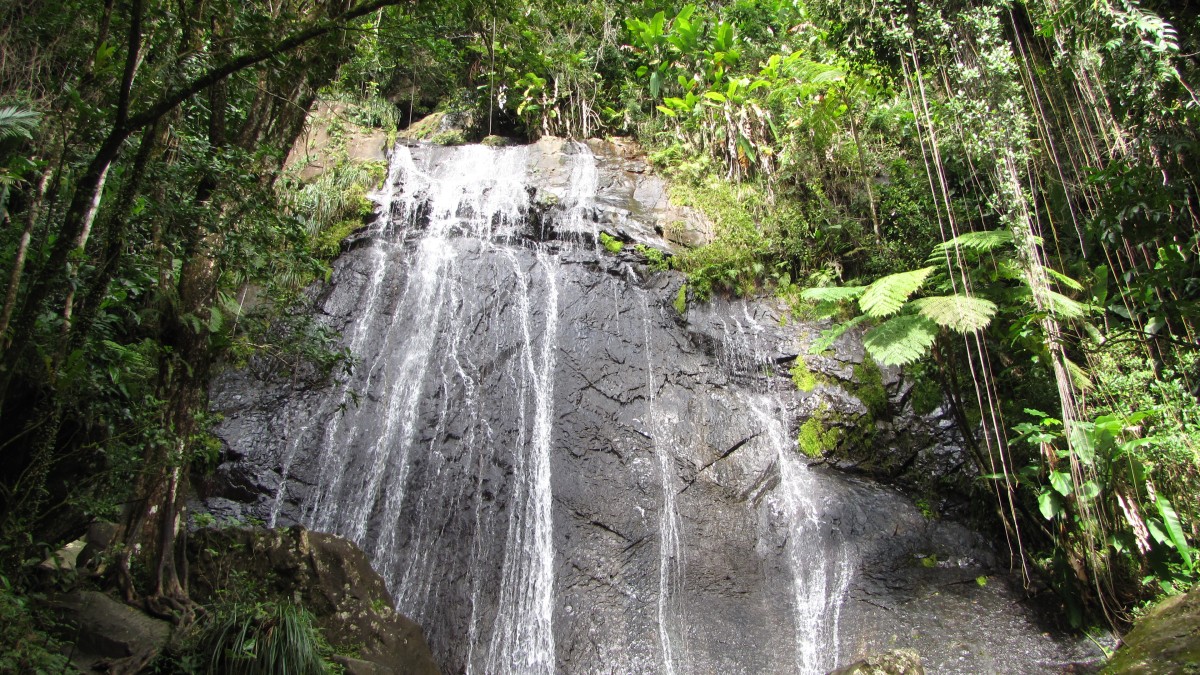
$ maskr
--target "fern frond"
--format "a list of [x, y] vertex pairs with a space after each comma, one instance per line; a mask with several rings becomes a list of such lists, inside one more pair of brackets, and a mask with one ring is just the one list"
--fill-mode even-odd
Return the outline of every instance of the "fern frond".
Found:
[[905, 314], [891, 319], [868, 331], [864, 336], [864, 344], [872, 356], [882, 365], [906, 365], [914, 362], [927, 354], [937, 335], [938, 327], [933, 321], [919, 314]]
[[1081, 317], [1086, 313], [1087, 307], [1083, 304], [1055, 291], [1047, 289], [1045, 292], [1050, 302], [1049, 312], [1061, 319], [1073, 319]]
[[841, 287], [833, 286], [829, 287], [816, 287], [804, 289], [801, 293], [802, 299], [817, 302], [841, 302], [855, 299], [861, 296], [867, 287], [859, 286], [845, 286]]
[[1014, 239], [1010, 230], [999, 230], [972, 232], [963, 233], [952, 239], [937, 245], [934, 250], [939, 253], [944, 253], [957, 247], [977, 252], [990, 252], [1012, 243]]
[[997, 311], [996, 304], [986, 299], [965, 295], [956, 294], [945, 296], [938, 296], [923, 298], [913, 301], [912, 306], [923, 316], [942, 326], [959, 333], [973, 332], [986, 328]]
[[37, 128], [40, 114], [34, 111], [13, 106], [0, 107], [0, 141], [16, 137], [31, 139], [33, 131]]
[[1081, 391], [1086, 393], [1094, 388], [1094, 383], [1086, 369], [1069, 359], [1064, 358], [1065, 364], [1074, 386]]
[[869, 318], [865, 315], [859, 315], [847, 321], [834, 324], [832, 327], [822, 332], [809, 348], [808, 352], [811, 354], [818, 354], [830, 348], [836, 340], [852, 328], [859, 325]]
[[880, 278], [867, 287], [859, 301], [860, 307], [865, 314], [876, 318], [888, 316], [898, 312], [911, 295], [920, 287], [935, 268], [933, 266], [894, 274]]
[[1082, 291], [1083, 287], [1081, 283], [1049, 267], [1044, 267], [1045, 272], [1050, 276], [1066, 287], [1076, 291]]

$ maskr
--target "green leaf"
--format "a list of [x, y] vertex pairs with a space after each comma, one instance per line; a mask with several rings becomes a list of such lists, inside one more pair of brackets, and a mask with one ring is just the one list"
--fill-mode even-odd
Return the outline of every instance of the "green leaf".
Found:
[[1058, 493], [1064, 496], [1068, 496], [1071, 492], [1073, 487], [1073, 482], [1069, 473], [1058, 471], [1051, 471], [1049, 475], [1049, 479], [1052, 486]]
[[860, 286], [845, 286], [841, 287], [833, 286], [828, 287], [816, 287], [804, 289], [801, 293], [802, 299], [810, 301], [823, 302], [841, 302], [856, 299], [860, 297], [866, 289], [866, 287]]
[[1083, 500], [1093, 500], [1101, 494], [1101, 489], [1095, 480], [1088, 480], [1079, 488], [1079, 498]]
[[1048, 520], [1052, 520], [1056, 516], [1061, 515], [1064, 511], [1058, 496], [1053, 492], [1047, 490], [1038, 495], [1039, 512]]
[[704, 97], [718, 102], [724, 102], [728, 99], [725, 95], [715, 91], [709, 91], [704, 93]]
[[1087, 466], [1092, 466], [1095, 461], [1094, 426], [1081, 422], [1071, 423], [1068, 433], [1071, 451], [1080, 462]]
[[809, 348], [808, 353], [813, 354], [818, 354], [830, 348], [834, 342], [849, 330], [866, 321], [868, 317], [864, 315], [860, 315], [848, 321], [835, 324], [830, 328], [822, 332]]
[[865, 314], [876, 318], [888, 316], [898, 312], [911, 295], [918, 289], [933, 270], [933, 266], [894, 274], [880, 278], [867, 287], [859, 301], [860, 307]]
[[1000, 248], [1013, 242], [1012, 232], [1008, 230], [994, 230], [992, 231], [970, 232], [960, 235], [935, 247], [935, 251], [942, 254], [957, 247], [977, 252], [989, 252]]
[[1157, 335], [1166, 325], [1165, 319], [1161, 316], [1156, 315], [1151, 317], [1146, 323], [1144, 331], [1148, 335]]
[[1083, 286], [1079, 282], [1049, 267], [1044, 267], [1046, 273], [1068, 288], [1077, 291], [1083, 291]]
[[873, 357], [882, 365], [904, 365], [914, 362], [926, 355], [937, 335], [938, 329], [937, 325], [921, 315], [902, 315], [893, 318], [867, 332], [864, 337], [864, 344]]
[[37, 128], [40, 118], [40, 114], [34, 111], [14, 106], [0, 107], [0, 140], [20, 137], [28, 140], [32, 138], [32, 132]]
[[1193, 570], [1192, 549], [1189, 545], [1181, 525], [1180, 519], [1167, 498], [1160, 494], [1156, 499], [1155, 504], [1166, 528], [1167, 534], [1175, 548], [1180, 554], [1189, 570]]
[[670, 108], [662, 105], [657, 105], [656, 108], [658, 110], [662, 113], [672, 118], [676, 117], [676, 112]]
[[959, 333], [970, 333], [986, 328], [997, 311], [997, 306], [989, 300], [967, 295], [956, 294], [948, 296], [936, 296], [924, 298], [913, 301], [912, 306], [922, 315], [938, 324]]
[[1072, 360], [1064, 358], [1067, 370], [1075, 387], [1083, 392], [1088, 392], [1094, 387], [1094, 383], [1086, 369], [1077, 364]]
[[213, 333], [219, 332], [224, 324], [224, 318], [222, 312], [215, 306], [210, 308], [209, 313], [208, 330]]
[[1055, 291], [1049, 290], [1045, 290], [1046, 294], [1050, 304], [1049, 310], [1051, 314], [1064, 319], [1074, 319], [1083, 316], [1086, 312], [1086, 306]]

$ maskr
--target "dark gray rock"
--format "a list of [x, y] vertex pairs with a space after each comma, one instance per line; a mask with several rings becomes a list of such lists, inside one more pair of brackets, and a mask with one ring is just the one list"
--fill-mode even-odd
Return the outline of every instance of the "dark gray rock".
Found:
[[925, 671], [921, 665], [919, 654], [911, 650], [896, 650], [870, 656], [830, 672], [829, 675], [924, 675]]
[[157, 657], [166, 644], [171, 634], [171, 624], [153, 618], [103, 593], [83, 590], [54, 595], [48, 599], [49, 606], [59, 620], [59, 630], [64, 641], [72, 645], [68, 655], [72, 664], [82, 672], [106, 672], [116, 675], [137, 673]]

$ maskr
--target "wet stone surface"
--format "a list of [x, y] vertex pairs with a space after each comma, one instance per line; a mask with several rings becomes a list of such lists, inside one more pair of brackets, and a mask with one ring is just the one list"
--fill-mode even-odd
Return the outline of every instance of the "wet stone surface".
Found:
[[[839, 406], [850, 420], [863, 409], [847, 382], [864, 353], [852, 334], [812, 365], [829, 379], [811, 392], [796, 391], [786, 371], [822, 327], [787, 323], [771, 302], [715, 301], [678, 314], [672, 305], [682, 279], [674, 273], [651, 273], [630, 246], [614, 256], [596, 244], [601, 231], [670, 251], [672, 244], [656, 237], [663, 207], [635, 201], [648, 187], [624, 149], [547, 140], [528, 148], [397, 148], [381, 208], [392, 217], [366, 233], [337, 261], [330, 285], [314, 292], [314, 307], [361, 360], [350, 377], [326, 387], [258, 377], [252, 369], [225, 373], [212, 392], [226, 460], [205, 489], [205, 506], [219, 514], [257, 517], [277, 526], [295, 523], [347, 537], [364, 547], [403, 612], [421, 625], [444, 672], [822, 673], [865, 655], [904, 646], [917, 649], [928, 672], [1058, 672], [1061, 663], [1089, 657], [1080, 647], [1047, 636], [1005, 580], [1000, 558], [978, 535], [946, 521], [930, 520], [896, 491], [826, 468], [809, 467], [795, 449], [799, 426], [823, 406]], [[892, 375], [885, 444], [936, 454], [938, 421], [906, 413], [902, 382]], [[591, 147], [611, 154], [595, 160]]]

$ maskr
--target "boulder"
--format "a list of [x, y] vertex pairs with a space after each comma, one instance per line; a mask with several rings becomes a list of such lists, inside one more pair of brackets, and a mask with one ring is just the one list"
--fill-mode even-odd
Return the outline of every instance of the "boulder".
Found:
[[84, 672], [106, 672], [111, 674], [136, 673], [156, 658], [170, 637], [171, 627], [169, 623], [152, 617], [103, 593], [95, 591], [74, 591], [53, 596], [48, 599], [49, 607], [59, 620], [63, 639], [74, 643], [68, 656], [75, 667]]
[[1141, 675], [1177, 673], [1200, 673], [1200, 589], [1172, 597], [1161, 602], [1145, 615], [1123, 639], [1123, 644], [1103, 671], [1107, 675]]
[[307, 181], [313, 180], [342, 160], [359, 163], [387, 161], [388, 135], [384, 130], [364, 127], [349, 121], [346, 116], [348, 109], [347, 104], [332, 102], [318, 102], [311, 113], [305, 131], [295, 143], [285, 163], [286, 168], [299, 170], [300, 179]]
[[338, 658], [348, 672], [387, 675], [431, 675], [439, 672], [419, 626], [395, 610], [381, 578], [371, 567], [364, 553], [350, 541], [328, 534], [312, 532], [298, 526], [285, 529], [208, 529], [198, 531], [189, 542], [190, 579], [193, 597], [203, 603], [224, 586], [233, 570], [262, 582], [270, 595], [295, 602], [311, 612], [326, 639], [336, 648], [357, 649], [357, 658]]

